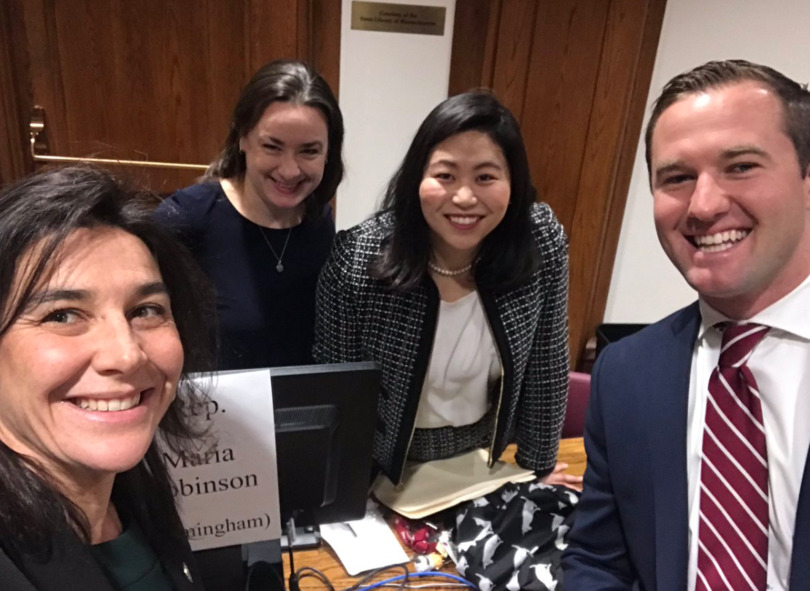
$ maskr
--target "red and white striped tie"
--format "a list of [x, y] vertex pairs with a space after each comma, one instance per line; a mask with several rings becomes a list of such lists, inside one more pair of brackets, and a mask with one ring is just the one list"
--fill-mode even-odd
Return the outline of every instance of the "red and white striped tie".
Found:
[[698, 539], [698, 572], [695, 591], [742, 590], [765, 591], [767, 579], [768, 537], [769, 516], [767, 452], [761, 401], [756, 381], [746, 364], [754, 348], [766, 334], [768, 327], [754, 324], [727, 325], [724, 331], [719, 361], [710, 378], [703, 439], [699, 505], [700, 515]]

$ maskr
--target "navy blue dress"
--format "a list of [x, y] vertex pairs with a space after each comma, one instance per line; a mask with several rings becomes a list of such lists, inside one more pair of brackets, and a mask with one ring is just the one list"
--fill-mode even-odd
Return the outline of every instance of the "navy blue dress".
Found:
[[[329, 254], [335, 233], [330, 207], [317, 219], [306, 219], [292, 230], [263, 228], [242, 216], [229, 201], [219, 183], [215, 181], [190, 186], [179, 191], [164, 201], [155, 212], [156, 219], [175, 233], [192, 252], [216, 288], [219, 329], [218, 370], [247, 369], [312, 363], [316, 286], [319, 273]], [[284, 272], [276, 271], [277, 260], [263, 237], [262, 232], [279, 256], [282, 252], [289, 233], [289, 240], [282, 259]]]

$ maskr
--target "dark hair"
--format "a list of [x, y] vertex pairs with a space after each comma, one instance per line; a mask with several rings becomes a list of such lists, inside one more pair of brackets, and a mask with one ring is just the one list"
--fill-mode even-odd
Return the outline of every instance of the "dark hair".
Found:
[[666, 84], [653, 106], [651, 116], [645, 131], [645, 153], [648, 172], [648, 177], [652, 182], [651, 157], [651, 145], [654, 129], [660, 117], [665, 110], [686, 95], [746, 81], [751, 81], [760, 83], [774, 92], [782, 105], [784, 129], [794, 146], [802, 176], [806, 176], [810, 162], [810, 95], [805, 84], [799, 84], [773, 68], [743, 60], [710, 61], [687, 72], [677, 75]]
[[307, 215], [317, 218], [332, 197], [343, 177], [344, 171], [342, 152], [344, 129], [342, 114], [330, 87], [321, 76], [302, 62], [287, 60], [276, 60], [258, 70], [244, 88], [234, 108], [230, 128], [223, 150], [206, 172], [206, 177], [231, 178], [243, 179], [246, 171], [245, 154], [239, 150], [239, 141], [257, 125], [267, 107], [274, 102], [286, 102], [318, 109], [325, 117], [328, 135], [327, 157], [321, 182], [305, 202]]
[[[184, 449], [195, 435], [187, 411], [202, 399], [186, 376], [190, 372], [210, 369], [213, 355], [210, 338], [214, 307], [213, 291], [191, 255], [164, 229], [152, 220], [150, 203], [154, 203], [152, 196], [131, 190], [106, 172], [85, 166], [46, 170], [24, 179], [0, 192], [0, 340], [22, 314], [39, 282], [58, 266], [63, 244], [70, 234], [80, 228], [108, 227], [120, 229], [140, 239], [154, 256], [169, 294], [174, 318], [184, 351], [184, 365], [177, 395], [161, 421], [159, 429], [170, 447], [177, 451]], [[48, 552], [50, 539], [67, 523], [89, 542], [89, 531], [86, 515], [65, 496], [53, 479], [37, 461], [16, 452], [0, 441], [0, 529], [11, 549], [18, 552]], [[174, 507], [169, 474], [154, 441], [143, 461], [120, 477], [145, 483], [142, 500], [153, 514], [155, 528], [171, 536], [184, 537], [184, 532]], [[20, 261], [27, 261], [24, 277], [20, 276]]]
[[425, 274], [430, 253], [430, 232], [420, 206], [419, 189], [429, 157], [436, 146], [453, 135], [469, 131], [479, 131], [489, 136], [501, 149], [508, 164], [511, 183], [510, 201], [504, 218], [482, 241], [474, 267], [475, 280], [478, 285], [498, 289], [506, 289], [527, 281], [540, 264], [540, 255], [531, 235], [531, 209], [536, 199], [536, 191], [532, 183], [524, 142], [516, 119], [490, 92], [472, 91], [448, 98], [433, 109], [418, 129], [401, 165], [389, 183], [380, 213], [393, 212], [394, 224], [392, 232], [385, 240], [380, 254], [371, 267], [372, 275], [399, 290], [408, 290], [419, 284]]

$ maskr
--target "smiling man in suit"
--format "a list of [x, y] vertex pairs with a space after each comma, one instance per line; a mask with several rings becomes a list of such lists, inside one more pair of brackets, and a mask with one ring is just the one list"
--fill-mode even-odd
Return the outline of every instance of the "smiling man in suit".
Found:
[[667, 255], [700, 297], [696, 303], [605, 349], [594, 368], [586, 431], [587, 469], [582, 497], [564, 561], [566, 591], [629, 590], [688, 591], [714, 589], [787, 590], [810, 589], [810, 469], [806, 468], [810, 443], [810, 97], [806, 89], [773, 69], [739, 60], [706, 63], [669, 81], [655, 104], [645, 137], [656, 230]]

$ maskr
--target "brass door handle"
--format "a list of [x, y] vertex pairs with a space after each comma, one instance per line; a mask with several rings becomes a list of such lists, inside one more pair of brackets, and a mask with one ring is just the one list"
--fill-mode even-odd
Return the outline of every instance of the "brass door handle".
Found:
[[209, 165], [139, 160], [109, 159], [104, 158], [61, 156], [48, 154], [47, 140], [43, 137], [45, 130], [45, 109], [37, 105], [32, 109], [29, 127], [30, 154], [35, 162], [85, 163], [156, 168], [168, 168], [206, 171]]

